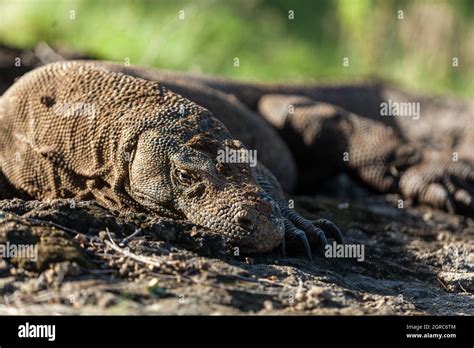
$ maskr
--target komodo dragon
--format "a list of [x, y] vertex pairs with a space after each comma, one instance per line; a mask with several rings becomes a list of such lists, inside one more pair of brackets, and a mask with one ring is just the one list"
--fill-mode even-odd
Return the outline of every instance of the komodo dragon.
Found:
[[[295, 156], [299, 161], [305, 156], [314, 165], [307, 170], [316, 180], [336, 170], [346, 170], [373, 188], [383, 191], [398, 191], [408, 197], [453, 211], [472, 214], [474, 174], [472, 163], [466, 160], [452, 161], [446, 153], [421, 148], [403, 138], [395, 128], [322, 102], [317, 86], [281, 86], [247, 85], [200, 77], [129, 67], [107, 62], [85, 61], [70, 61], [50, 64], [28, 73], [18, 80], [0, 99], [0, 158], [4, 191], [39, 199], [58, 198], [93, 199], [108, 209], [124, 213], [142, 211], [178, 219], [186, 218], [194, 223], [223, 233], [230, 244], [237, 246], [244, 252], [266, 252], [286, 243], [298, 241], [310, 259], [312, 251], [323, 250], [329, 237], [343, 243], [342, 234], [335, 224], [327, 220], [308, 221], [288, 206], [282, 188], [289, 192], [296, 187], [298, 170], [292, 152], [301, 147], [302, 153]], [[220, 152], [230, 149], [242, 154], [246, 148], [258, 150], [259, 163], [255, 166], [218, 160]], [[299, 137], [296, 145], [288, 147], [275, 129], [281, 130], [283, 138]]]

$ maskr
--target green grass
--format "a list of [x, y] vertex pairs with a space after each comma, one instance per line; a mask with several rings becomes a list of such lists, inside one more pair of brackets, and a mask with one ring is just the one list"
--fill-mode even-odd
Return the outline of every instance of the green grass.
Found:
[[[472, 96], [474, 92], [474, 2], [467, 0], [438, 1], [342, 0], [243, 0], [150, 1], [108, 0], [0, 0], [0, 42], [26, 48], [42, 40], [53, 46], [63, 46], [105, 59], [123, 61], [128, 58], [132, 63], [163, 68], [202, 72], [252, 80], [283, 81], [353, 80], [375, 76], [396, 82], [408, 88], [431, 92]], [[451, 60], [454, 56], [459, 58], [459, 67], [452, 67]], [[342, 67], [343, 57], [349, 57], [350, 67]], [[404, 20], [397, 19], [397, 10], [404, 10]], [[295, 20], [288, 19], [288, 10], [294, 10]], [[184, 10], [185, 18], [179, 19], [179, 10]], [[239, 67], [233, 66], [236, 56], [240, 63]], [[70, 18], [70, 11], [75, 11], [75, 19]]]

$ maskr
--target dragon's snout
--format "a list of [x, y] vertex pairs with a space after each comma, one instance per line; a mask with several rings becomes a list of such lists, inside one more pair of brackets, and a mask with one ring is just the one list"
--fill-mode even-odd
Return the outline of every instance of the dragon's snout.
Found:
[[240, 248], [243, 253], [259, 253], [271, 251], [282, 242], [284, 235], [284, 223], [280, 212], [276, 204], [271, 200], [267, 198], [262, 198], [252, 206], [244, 205], [235, 215], [233, 220], [235, 229], [230, 236], [230, 243]]
[[236, 217], [236, 224], [241, 228], [245, 230], [250, 231], [254, 230], [255, 226], [255, 217], [248, 213], [242, 212], [243, 213], [239, 213]]

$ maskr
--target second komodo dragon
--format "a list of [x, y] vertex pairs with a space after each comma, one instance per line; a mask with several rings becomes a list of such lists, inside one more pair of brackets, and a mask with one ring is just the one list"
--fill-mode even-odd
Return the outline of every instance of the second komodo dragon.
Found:
[[[229, 244], [240, 247], [242, 252], [267, 252], [289, 241], [299, 241], [310, 259], [312, 251], [322, 250], [329, 237], [343, 243], [342, 233], [328, 220], [309, 221], [289, 207], [283, 192], [294, 190], [299, 179], [308, 185], [339, 170], [345, 170], [373, 188], [384, 192], [395, 191], [413, 199], [452, 211], [473, 214], [474, 176], [472, 163], [466, 160], [453, 161], [445, 152], [424, 149], [408, 141], [393, 127], [369, 118], [364, 118], [335, 106], [318, 101], [318, 87], [249, 85], [124, 66], [108, 62], [70, 61], [50, 64], [28, 73], [19, 79], [0, 99], [0, 154], [2, 191], [37, 199], [72, 198], [79, 200], [94, 199], [105, 208], [122, 213], [146, 211], [153, 214], [179, 219], [184, 219], [224, 234]], [[246, 162], [220, 161], [220, 154], [231, 152], [243, 154], [248, 149], [257, 151], [259, 162], [255, 167]], [[303, 168], [299, 176], [295, 158], [300, 162], [314, 163], [312, 168]], [[296, 137], [288, 146], [284, 141]]]

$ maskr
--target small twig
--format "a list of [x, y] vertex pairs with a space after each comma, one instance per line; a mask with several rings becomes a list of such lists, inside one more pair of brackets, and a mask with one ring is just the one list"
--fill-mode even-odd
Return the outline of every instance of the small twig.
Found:
[[80, 232], [74, 230], [61, 225], [51, 221], [38, 220], [38, 219], [26, 217], [26, 219], [35, 225], [48, 225], [53, 226], [66, 232], [73, 234], [74, 236], [80, 233]]
[[468, 294], [468, 291], [463, 287], [459, 281], [458, 279], [458, 284], [460, 288], [464, 291], [464, 293]]
[[[105, 229], [108, 236], [110, 240], [115, 247], [117, 247], [117, 246], [111, 235], [109, 230], [107, 226]], [[104, 242], [106, 242], [105, 240]]]
[[437, 279], [439, 283], [440, 283], [447, 292], [449, 292], [449, 289], [448, 288], [444, 283], [438, 276]]
[[104, 242], [114, 250], [120, 253], [129, 258], [142, 263], [154, 266], [155, 267], [159, 268], [163, 265], [161, 263], [149, 257], [139, 255], [135, 254], [116, 245], [113, 241], [111, 242], [110, 242], [106, 240]]
[[137, 235], [141, 232], [141, 228], [138, 228], [135, 232], [123, 239], [119, 242], [119, 246], [123, 247], [131, 239]]

